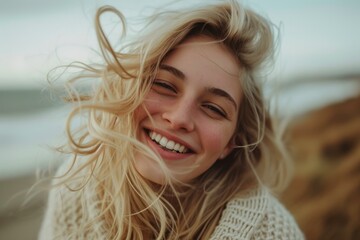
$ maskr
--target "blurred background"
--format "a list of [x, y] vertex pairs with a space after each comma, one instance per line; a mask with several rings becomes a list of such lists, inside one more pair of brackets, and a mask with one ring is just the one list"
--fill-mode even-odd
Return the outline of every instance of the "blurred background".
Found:
[[[261, 0], [241, 1], [267, 17], [279, 27], [279, 48], [275, 66], [267, 78], [266, 93], [270, 100], [272, 109], [276, 109], [281, 119], [288, 123], [285, 136], [296, 166], [294, 180], [287, 191], [280, 197], [294, 215], [308, 239], [360, 239], [360, 68], [360, 0], [319, 0], [315, 1]], [[51, 149], [64, 141], [64, 124], [69, 109], [47, 89], [47, 73], [54, 67], [77, 60], [88, 62], [93, 60], [97, 44], [93, 28], [93, 18], [97, 7], [108, 4], [118, 7], [132, 23], [137, 23], [136, 17], [173, 2], [165, 0], [141, 1], [120, 0], [116, 1], [98, 0], [14, 0], [10, 1], [0, 0], [0, 187], [0, 239], [36, 239], [46, 198], [40, 193], [25, 203], [27, 189], [35, 182], [37, 172], [54, 168], [60, 160], [59, 156]], [[205, 1], [187, 1], [174, 2], [170, 7], [183, 6]]]

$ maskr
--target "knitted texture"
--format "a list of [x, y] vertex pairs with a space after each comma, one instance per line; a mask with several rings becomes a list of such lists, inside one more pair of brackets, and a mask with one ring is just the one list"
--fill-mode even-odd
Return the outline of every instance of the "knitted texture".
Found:
[[228, 240], [262, 239], [267, 240], [274, 239], [299, 240], [304, 239], [303, 235], [294, 219], [290, 214], [272, 194], [265, 187], [261, 187], [250, 192], [246, 195], [232, 200], [228, 203], [223, 213], [219, 223], [212, 235], [211, 240], [221, 239]]
[[[64, 239], [109, 239], [103, 220], [99, 218], [99, 200], [95, 191], [93, 181], [90, 180], [81, 190], [75, 191], [69, 190], [78, 188], [84, 184], [80, 181], [74, 181], [69, 187], [62, 185], [52, 188], [49, 194], [47, 207], [39, 235], [39, 240]], [[56, 176], [61, 176], [68, 171], [69, 164], [64, 164], [58, 169]], [[54, 179], [53, 183], [54, 185], [58, 184], [58, 180]]]
[[[300, 240], [304, 238], [292, 216], [266, 188], [261, 187], [230, 201], [223, 212], [221, 218], [210, 239], [215, 240], [268, 239]], [[65, 187], [60, 187], [52, 189], [49, 195], [48, 204], [39, 237], [40, 240], [58, 239], [109, 239], [105, 225], [104, 220], [99, 219], [99, 209], [97, 205], [98, 200], [91, 180], [82, 190], [76, 191], [71, 191]], [[88, 226], [83, 223], [90, 223]]]

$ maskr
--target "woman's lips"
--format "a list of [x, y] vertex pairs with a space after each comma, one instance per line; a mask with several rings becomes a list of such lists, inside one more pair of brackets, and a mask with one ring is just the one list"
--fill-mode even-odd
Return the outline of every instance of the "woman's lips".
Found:
[[[189, 149], [179, 143], [169, 140], [164, 136], [160, 134], [150, 130], [146, 130], [144, 131], [145, 133], [146, 139], [150, 147], [154, 150], [165, 160], [180, 160], [189, 157], [189, 156], [194, 153]], [[156, 139], [153, 140], [154, 136]], [[178, 146], [174, 145], [178, 144]], [[174, 150], [177, 149], [179, 150]]]
[[162, 147], [166, 150], [173, 151], [180, 153], [184, 153], [189, 152], [187, 147], [178, 142], [171, 140], [170, 140], [166, 137], [160, 134], [153, 131], [149, 131], [148, 134], [148, 135], [151, 139]]

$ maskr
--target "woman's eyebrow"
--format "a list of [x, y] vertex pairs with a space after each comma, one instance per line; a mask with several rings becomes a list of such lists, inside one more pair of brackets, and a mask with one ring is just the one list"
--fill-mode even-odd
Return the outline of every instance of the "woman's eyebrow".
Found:
[[210, 87], [212, 88], [207, 88], [207, 90], [210, 94], [222, 97], [226, 99], [232, 103], [232, 104], [235, 108], [235, 110], [237, 110], [237, 106], [236, 101], [232, 98], [230, 94], [223, 90], [218, 88]]
[[[230, 94], [219, 88], [211, 87], [206, 89], [210, 94], [222, 97], [230, 101], [235, 108], [235, 110], [237, 110], [237, 106], [236, 101], [232, 98]], [[172, 66], [164, 64], [161, 64], [160, 67], [161, 70], [164, 70], [171, 73], [172, 74], [176, 77], [183, 80], [186, 78], [184, 73], [178, 69]]]
[[183, 72], [176, 68], [169, 65], [163, 64], [161, 64], [160, 67], [160, 69], [164, 70], [169, 72], [178, 78], [182, 79], [183, 81], [185, 78], [185, 74]]

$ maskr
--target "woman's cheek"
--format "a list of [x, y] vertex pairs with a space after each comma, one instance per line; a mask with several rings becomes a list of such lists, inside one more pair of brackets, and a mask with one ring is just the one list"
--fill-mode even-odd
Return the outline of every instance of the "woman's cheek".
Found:
[[152, 115], [161, 110], [159, 109], [160, 105], [159, 102], [152, 99], [150, 99], [146, 98], [142, 104], [136, 109], [134, 113], [134, 117], [137, 121], [138, 123], [142, 121], [144, 119], [148, 117], [148, 114]]
[[226, 137], [229, 135], [230, 137], [230, 134], [226, 133], [229, 131], [224, 131], [224, 129], [220, 128], [215, 127], [217, 126], [209, 126], [203, 125], [204, 130], [203, 131], [203, 138], [206, 143], [206, 147], [211, 151], [213, 150], [215, 152], [219, 151], [220, 148], [224, 148], [227, 144], [229, 142], [230, 138]]
[[143, 104], [147, 109], [150, 112], [154, 110], [156, 111], [157, 110], [161, 109], [162, 106], [164, 106], [168, 105], [170, 101], [165, 97], [158, 94], [152, 91], [150, 91], [146, 97]]

